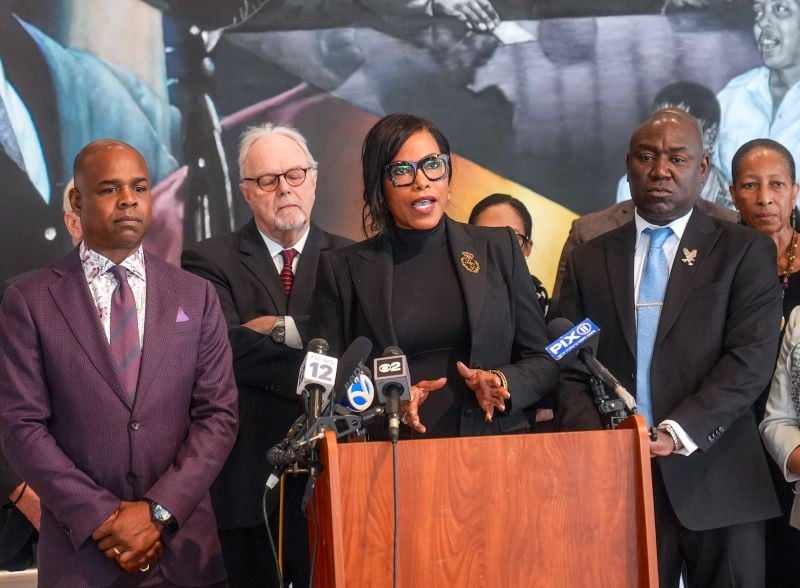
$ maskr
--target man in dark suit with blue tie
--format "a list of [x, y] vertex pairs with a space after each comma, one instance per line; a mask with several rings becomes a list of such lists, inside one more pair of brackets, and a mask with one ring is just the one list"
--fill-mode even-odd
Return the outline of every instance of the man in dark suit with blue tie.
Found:
[[[764, 582], [764, 520], [780, 514], [751, 406], [770, 380], [777, 352], [781, 312], [780, 292], [774, 271], [776, 251], [769, 237], [743, 226], [708, 216], [695, 207], [709, 166], [697, 120], [679, 109], [656, 110], [632, 135], [627, 158], [628, 179], [636, 208], [633, 221], [575, 248], [569, 256], [560, 301], [560, 314], [576, 322], [587, 316], [602, 329], [598, 357], [636, 396], [640, 411], [657, 430], [657, 437], [651, 444], [660, 584], [676, 588], [683, 565], [690, 586], [762, 586]], [[563, 429], [585, 429], [601, 426], [583, 376], [565, 369], [560, 390], [560, 416]]]
[[203, 586], [224, 585], [225, 573], [208, 490], [230, 450], [237, 430], [236, 393], [231, 366], [231, 355], [217, 296], [210, 284], [145, 252], [141, 245], [150, 220], [151, 199], [147, 167], [141, 155], [127, 144], [103, 139], [89, 144], [76, 156], [71, 202], [81, 221], [84, 241], [65, 257], [8, 287], [0, 307], [0, 427], [5, 454], [24, 480], [39, 494], [43, 506], [38, 561], [41, 586]]

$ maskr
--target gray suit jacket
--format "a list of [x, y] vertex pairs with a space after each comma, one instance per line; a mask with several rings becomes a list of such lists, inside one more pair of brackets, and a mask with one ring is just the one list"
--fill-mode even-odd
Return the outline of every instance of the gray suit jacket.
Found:
[[759, 427], [766, 447], [783, 473], [787, 481], [795, 484], [795, 494], [790, 521], [792, 526], [800, 529], [800, 496], [797, 492], [797, 483], [800, 479], [799, 475], [789, 472], [786, 466], [789, 456], [800, 444], [800, 418], [792, 398], [793, 388], [800, 385], [800, 379], [796, 373], [798, 369], [797, 360], [793, 353], [795, 349], [800, 343], [800, 312], [796, 307], [791, 315], [785, 331], [777, 364], [773, 378], [766, 406], [766, 414]]

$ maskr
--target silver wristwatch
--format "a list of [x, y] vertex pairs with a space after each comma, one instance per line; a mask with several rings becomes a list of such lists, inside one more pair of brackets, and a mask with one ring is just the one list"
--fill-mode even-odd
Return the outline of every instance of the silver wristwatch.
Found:
[[664, 424], [657, 427], [657, 429], [664, 432], [671, 437], [674, 447], [673, 452], [679, 451], [683, 448], [683, 444], [672, 426], [668, 424]]
[[150, 507], [151, 519], [154, 522], [159, 523], [166, 528], [170, 528], [175, 523], [175, 519], [171, 512], [156, 502], [149, 500], [148, 501]]
[[278, 316], [271, 331], [269, 335], [274, 342], [280, 344], [284, 343], [286, 330], [285, 325], [285, 317], [281, 316]]

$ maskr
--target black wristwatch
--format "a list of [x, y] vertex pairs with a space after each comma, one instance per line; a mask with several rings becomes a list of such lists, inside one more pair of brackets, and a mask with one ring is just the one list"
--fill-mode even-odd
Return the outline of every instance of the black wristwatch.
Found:
[[171, 512], [159, 504], [151, 500], [147, 500], [150, 508], [151, 520], [155, 523], [161, 524], [164, 528], [171, 529], [176, 525], [176, 521]]
[[269, 335], [274, 342], [280, 344], [284, 343], [285, 339], [285, 317], [281, 316], [278, 316], [271, 331]]

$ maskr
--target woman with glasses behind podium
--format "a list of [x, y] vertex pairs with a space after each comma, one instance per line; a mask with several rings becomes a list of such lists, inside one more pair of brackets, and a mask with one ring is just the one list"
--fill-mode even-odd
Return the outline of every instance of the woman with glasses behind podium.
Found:
[[323, 252], [320, 261], [311, 322], [337, 355], [360, 335], [372, 340], [376, 357], [388, 346], [398, 346], [408, 359], [412, 398], [400, 407], [405, 437], [423, 433], [430, 437], [526, 432], [530, 428], [524, 410], [557, 385], [559, 369], [543, 348], [547, 344], [544, 320], [516, 237], [510, 229], [476, 227], [456, 222], [444, 215], [450, 198], [452, 163], [449, 144], [442, 131], [431, 122], [410, 114], [392, 114], [381, 119], [368, 133], [362, 148], [364, 191], [363, 228], [374, 236], [362, 242], [342, 249]]
[[[487, 196], [474, 205], [468, 220], [468, 224], [489, 227], [510, 227], [514, 232], [526, 261], [531, 254], [533, 245], [532, 232], [533, 225], [531, 214], [520, 200], [508, 194], [496, 193]], [[547, 316], [549, 297], [546, 289], [536, 276], [531, 275], [538, 302], [542, 309], [543, 313]]]

